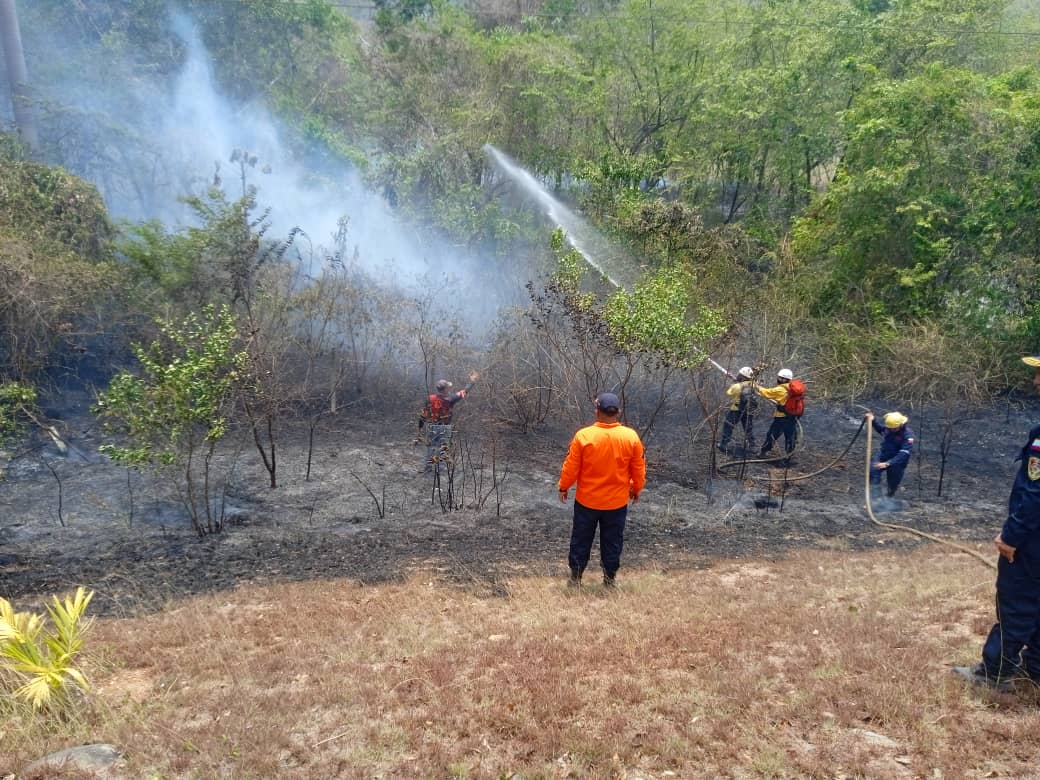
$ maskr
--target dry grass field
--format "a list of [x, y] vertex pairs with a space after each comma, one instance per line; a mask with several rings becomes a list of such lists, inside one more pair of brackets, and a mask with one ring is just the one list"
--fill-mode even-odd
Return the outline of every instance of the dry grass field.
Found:
[[8, 708], [0, 724], [0, 777], [53, 750], [88, 742], [111, 742], [126, 753], [122, 776], [130, 778], [778, 778], [1024, 778], [1040, 776], [1040, 711], [1034, 691], [998, 696], [968, 689], [949, 675], [949, 664], [973, 662], [991, 620], [992, 572], [965, 556], [934, 547], [911, 553], [804, 552], [779, 561], [721, 562], [704, 571], [622, 570], [616, 593], [592, 584], [575, 593], [553, 578], [510, 580], [496, 597], [418, 576], [402, 584], [364, 586], [345, 580], [247, 587], [173, 603], [149, 617], [99, 619], [91, 631], [85, 668], [94, 684], [82, 711], [66, 723], [21, 720]]

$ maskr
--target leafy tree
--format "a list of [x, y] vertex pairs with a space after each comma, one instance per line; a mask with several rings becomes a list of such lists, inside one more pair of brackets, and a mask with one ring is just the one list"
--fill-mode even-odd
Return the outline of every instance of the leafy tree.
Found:
[[846, 117], [849, 135], [840, 173], [834, 184], [795, 225], [795, 249], [818, 268], [815, 298], [819, 312], [858, 312], [860, 316], [887, 313], [900, 318], [939, 315], [952, 306], [960, 317], [980, 324], [1010, 310], [1024, 316], [1023, 307], [1035, 290], [1035, 276], [1021, 277], [1015, 257], [1033, 265], [1039, 253], [1035, 234], [1028, 226], [1036, 224], [1035, 145], [1028, 140], [1038, 127], [1035, 100], [1023, 98], [1036, 76], [1018, 81], [1014, 90], [1006, 79], [988, 80], [964, 71], [933, 66], [913, 80], [879, 82]]
[[947, 264], [951, 251], [950, 216], [961, 207], [957, 190], [950, 186], [960, 177], [972, 130], [967, 98], [971, 82], [969, 74], [935, 68], [923, 77], [901, 82], [879, 82], [845, 118], [850, 131], [842, 167], [834, 184], [796, 228], [796, 250], [819, 256], [821, 250], [834, 258], [834, 271], [820, 304], [844, 307], [848, 301], [865, 306], [876, 303], [890, 312], [921, 314], [934, 309], [941, 299], [942, 282], [950, 270]]
[[[177, 232], [169, 232], [157, 221], [128, 227], [128, 238], [120, 243], [121, 251], [161, 296], [162, 301], [176, 303], [187, 309], [197, 308], [210, 303], [223, 303], [248, 309], [256, 286], [256, 274], [265, 263], [283, 256], [299, 231], [295, 231], [283, 242], [265, 241], [267, 211], [256, 214], [256, 190], [248, 185], [243, 196], [231, 201], [222, 189], [213, 187], [203, 196], [185, 198], [200, 223]], [[236, 150], [233, 160], [238, 161], [242, 153]]]
[[905, 79], [914, 77], [936, 64], [987, 72], [1000, 67], [1004, 54], [1001, 36], [987, 36], [979, 31], [998, 30], [1007, 4], [1001, 0], [891, 0], [884, 9], [879, 8], [877, 14], [869, 7], [863, 10], [867, 18], [857, 58], [877, 70], [881, 78]]
[[[314, 73], [311, 55], [324, 55], [353, 27], [349, 18], [339, 12], [326, 0], [291, 2], [284, 0], [245, 0], [215, 4], [206, 0], [185, 0], [177, 7], [199, 26], [204, 42], [218, 61], [217, 73], [225, 93], [244, 100], [257, 97], [267, 87], [303, 88]], [[30, 69], [52, 78], [82, 67], [84, 58], [92, 60], [99, 83], [129, 65], [138, 76], [173, 73], [179, 68], [184, 52], [176, 27], [179, 22], [164, 0], [107, 0], [86, 6], [66, 0], [38, 0], [21, 10], [27, 52], [47, 52], [49, 48], [33, 40], [35, 31], [62, 29], [64, 46], [62, 62], [52, 62], [41, 56], [39, 62], [30, 62]]]
[[146, 348], [135, 344], [134, 351], [141, 368], [141, 376], [123, 371], [113, 378], [107, 391], [99, 395], [94, 412], [104, 419], [109, 431], [126, 435], [127, 444], [104, 444], [101, 448], [111, 459], [131, 467], [146, 467], [178, 474], [177, 484], [194, 529], [200, 536], [221, 530], [224, 505], [214, 506], [213, 461], [216, 448], [227, 432], [231, 410], [248, 363], [248, 353], [238, 348], [239, 334], [230, 308], [207, 306], [201, 318], [191, 313], [181, 321], [160, 321], [161, 338]]
[[721, 313], [701, 304], [696, 293], [696, 278], [691, 269], [674, 264], [663, 266], [645, 275], [630, 292], [620, 287], [603, 296], [594, 281], [588, 279], [588, 264], [577, 250], [565, 250], [563, 232], [558, 230], [553, 233], [552, 247], [558, 258], [557, 269], [541, 292], [535, 293], [533, 285], [529, 285], [533, 305], [530, 318], [550, 343], [561, 361], [577, 370], [581, 389], [577, 396], [590, 398], [605, 387], [616, 387], [624, 404], [626, 391], [635, 376], [655, 383], [659, 390], [654, 408], [643, 425], [643, 433], [648, 433], [666, 398], [667, 383], [677, 370], [691, 370], [703, 362], [708, 344], [724, 332], [728, 324]]
[[713, 309], [699, 305], [694, 296], [695, 278], [688, 269], [673, 265], [662, 267], [638, 281], [631, 292], [620, 288], [608, 297], [603, 311], [611, 337], [619, 350], [628, 354], [640, 354], [654, 362], [679, 368], [693, 368], [703, 363], [707, 346], [724, 332], [726, 324], [721, 314]]
[[656, 168], [648, 183], [653, 186], [669, 167], [668, 139], [679, 133], [701, 108], [705, 93], [706, 76], [716, 54], [714, 34], [697, 24], [697, 20], [716, 15], [719, 9], [716, 4], [683, 0], [657, 0], [653, 2], [623, 2], [615, 13], [595, 15], [585, 27], [580, 45], [602, 101], [599, 107], [599, 129], [603, 141], [612, 152], [633, 155], [645, 154], [656, 162]]
[[474, 112], [474, 118], [486, 117], [488, 134], [496, 144], [537, 174], [544, 175], [557, 188], [564, 187], [564, 178], [578, 172], [575, 168], [581, 158], [595, 153], [590, 144], [598, 135], [599, 113], [602, 102], [602, 86], [589, 71], [583, 58], [570, 39], [538, 30], [523, 31], [498, 28], [482, 36], [474, 36], [474, 44], [482, 53], [484, 77], [480, 81], [484, 104], [495, 108], [491, 111]]
[[376, 22], [382, 29], [390, 28], [397, 24], [409, 22], [417, 18], [424, 16], [430, 12], [432, 5], [431, 0], [374, 0], [377, 11]]
[[276, 419], [294, 402], [290, 390], [292, 329], [287, 319], [300, 285], [307, 283], [296, 276], [287, 282], [284, 275], [294, 273], [284, 259], [302, 231], [294, 229], [284, 241], [266, 239], [268, 211], [256, 213], [256, 189], [248, 184], [248, 172], [258, 163], [255, 155], [235, 149], [230, 160], [239, 166], [243, 196], [231, 201], [220, 188], [211, 188], [205, 197], [186, 198], [201, 224], [171, 234], [157, 221], [131, 227], [121, 247], [142, 278], [144, 294], [158, 294], [164, 305], [172, 305], [184, 312], [210, 305], [227, 306], [241, 317], [244, 331], [249, 334], [244, 347], [248, 358], [248, 380], [242, 379], [240, 401], [249, 421], [257, 451], [269, 475], [271, 487], [277, 486]]

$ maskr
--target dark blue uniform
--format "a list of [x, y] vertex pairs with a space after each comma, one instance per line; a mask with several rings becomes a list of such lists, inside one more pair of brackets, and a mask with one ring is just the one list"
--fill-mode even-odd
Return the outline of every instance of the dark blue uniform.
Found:
[[1020, 456], [1021, 462], [1009, 499], [1008, 517], [1001, 531], [1002, 541], [1015, 548], [1014, 562], [1009, 562], [1003, 555], [999, 558], [996, 585], [996, 601], [997, 623], [992, 627], [982, 652], [986, 675], [995, 680], [1008, 679], [1025, 674], [1040, 683], [1040, 424], [1032, 430]]
[[[870, 480], [872, 484], [880, 485], [882, 472], [886, 475], [888, 496], [892, 497], [902, 480], [911, 455], [915, 441], [915, 436], [911, 429], [905, 425], [897, 429], [889, 428], [874, 419], [872, 424], [876, 432], [882, 434], [882, 440], [879, 457], [873, 460], [870, 472]], [[876, 468], [879, 462], [886, 462], [890, 465], [884, 470]]]

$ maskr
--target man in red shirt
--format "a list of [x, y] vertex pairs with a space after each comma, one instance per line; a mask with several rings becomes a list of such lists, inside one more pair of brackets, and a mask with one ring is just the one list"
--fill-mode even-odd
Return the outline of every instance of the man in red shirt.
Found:
[[453, 435], [452, 420], [454, 406], [465, 398], [479, 377], [476, 371], [469, 374], [469, 382], [457, 392], [453, 390], [453, 383], [445, 379], [437, 380], [435, 393], [429, 395], [427, 402], [419, 416], [419, 435], [415, 441], [422, 441], [425, 426], [426, 456], [424, 466], [424, 472], [431, 472], [435, 464], [440, 470], [440, 463], [445, 457]]
[[571, 485], [577, 483], [569, 556], [570, 576], [569, 585], [577, 587], [589, 560], [597, 526], [600, 532], [600, 550], [605, 586], [613, 588], [620, 563], [629, 500], [636, 503], [645, 484], [646, 471], [644, 449], [637, 432], [619, 422], [620, 406], [618, 397], [612, 393], [601, 393], [596, 399], [596, 420], [594, 424], [581, 429], [574, 435], [562, 468], [558, 485], [560, 503], [566, 503]]

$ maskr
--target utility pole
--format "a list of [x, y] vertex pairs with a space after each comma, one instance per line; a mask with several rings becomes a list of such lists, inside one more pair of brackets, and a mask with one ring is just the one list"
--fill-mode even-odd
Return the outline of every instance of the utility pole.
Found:
[[14, 0], [0, 0], [0, 40], [4, 53], [6, 69], [10, 86], [16, 124], [23, 141], [34, 151], [39, 147], [39, 140], [28, 80], [28, 75], [22, 45], [19, 24]]

